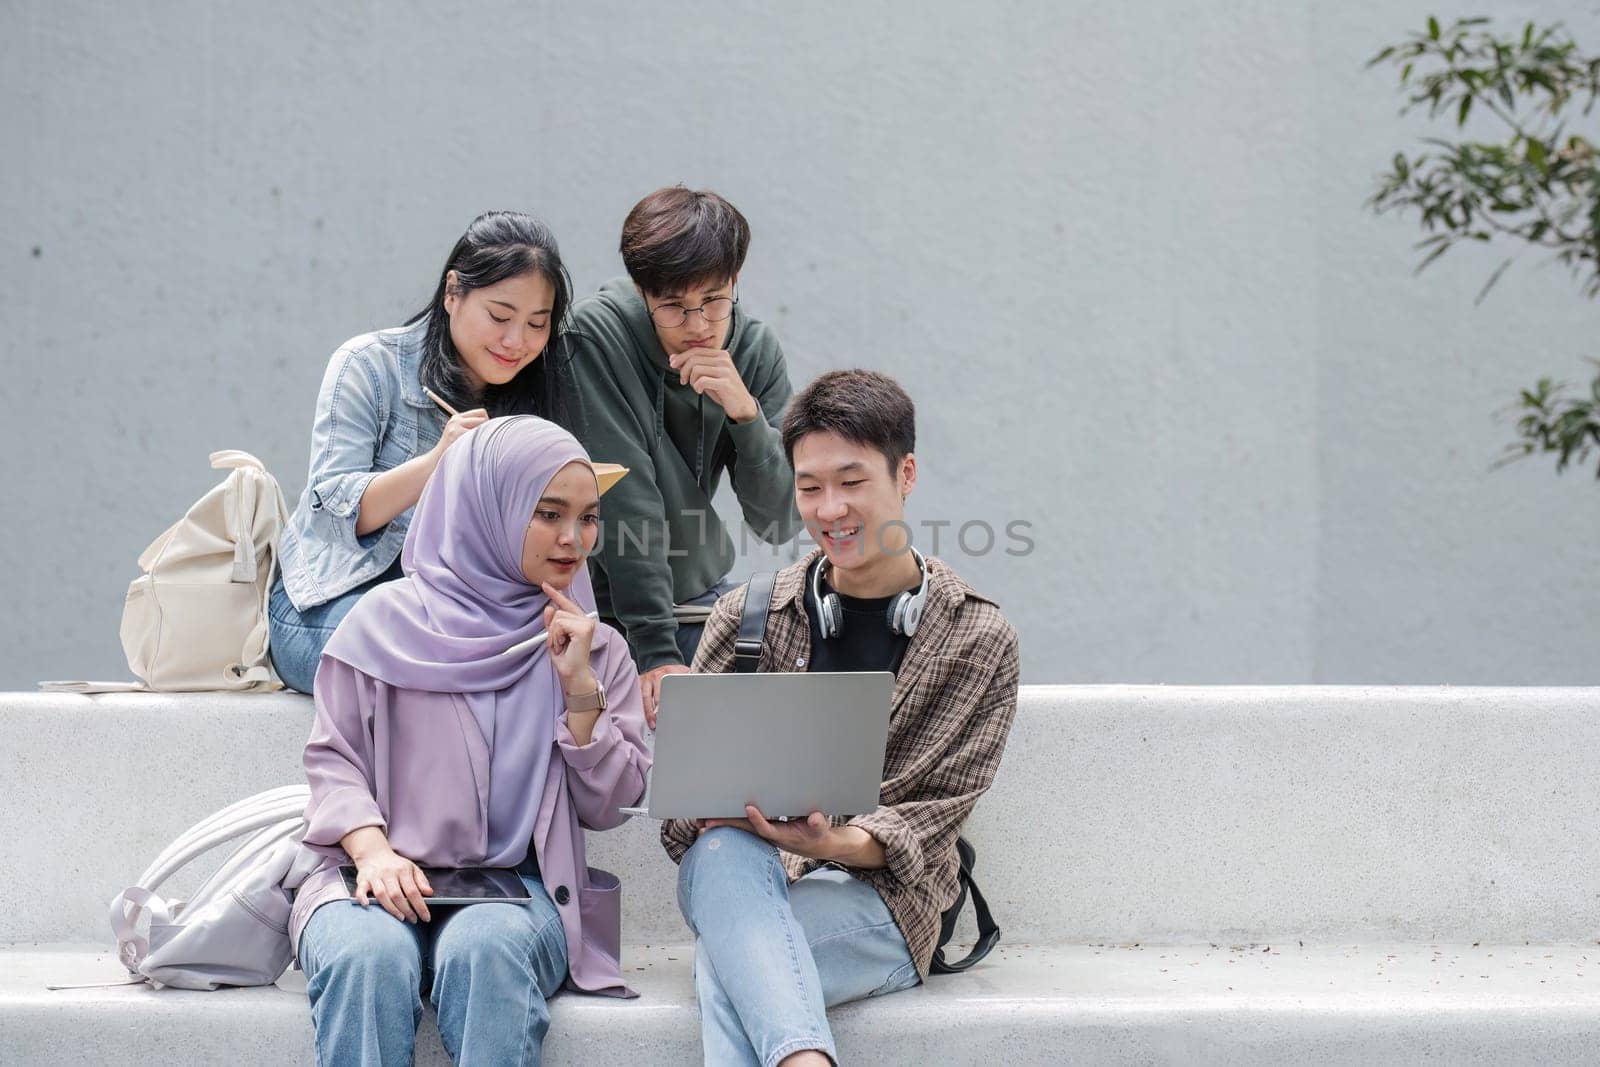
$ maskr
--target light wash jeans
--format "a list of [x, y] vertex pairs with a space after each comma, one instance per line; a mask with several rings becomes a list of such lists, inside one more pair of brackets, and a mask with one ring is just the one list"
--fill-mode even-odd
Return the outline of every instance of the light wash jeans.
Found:
[[561, 985], [567, 973], [566, 936], [556, 909], [538, 878], [522, 876], [533, 898], [527, 905], [491, 903], [435, 909], [430, 923], [409, 924], [394, 918], [375, 903], [364, 908], [355, 902], [334, 901], [315, 910], [301, 937], [299, 960], [305, 973], [314, 1026], [317, 1064], [327, 1067], [412, 1064], [416, 1030], [424, 1013], [420, 993], [425, 972], [431, 972], [431, 994], [445, 1048], [456, 1065], [538, 1064], [550, 1017], [546, 1001]]
[[296, 609], [288, 596], [281, 573], [276, 578], [270, 594], [268, 607], [269, 651], [274, 668], [287, 686], [302, 693], [310, 694], [323, 650], [338, 625], [366, 592], [381, 583], [404, 577], [399, 559], [377, 578], [327, 602], [301, 612]]
[[703, 833], [681, 862], [678, 884], [679, 907], [696, 936], [694, 974], [701, 1024], [705, 1064], [773, 1066], [790, 1054], [812, 1048], [838, 1060], [825, 1012], [826, 1007], [910, 988], [920, 981], [905, 941], [881, 898], [871, 886], [836, 868], [814, 871], [790, 885], [775, 847], [743, 829], [720, 827]]

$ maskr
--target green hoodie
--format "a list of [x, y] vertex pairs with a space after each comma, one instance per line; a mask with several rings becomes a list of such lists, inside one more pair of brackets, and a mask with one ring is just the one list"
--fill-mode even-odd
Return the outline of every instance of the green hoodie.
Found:
[[683, 661], [676, 645], [673, 606], [704, 594], [727, 575], [735, 559], [734, 543], [711, 504], [725, 470], [730, 476], [749, 531], [775, 545], [794, 538], [800, 526], [794, 502], [793, 473], [782, 447], [780, 421], [792, 393], [783, 354], [774, 332], [736, 307], [726, 347], [740, 376], [764, 414], [744, 424], [731, 423], [718, 403], [679, 383], [632, 280], [624, 276], [605, 283], [595, 295], [576, 302], [563, 336], [580, 400], [583, 424], [575, 431], [594, 460], [625, 465], [631, 472], [606, 493], [603, 504], [604, 538], [590, 566], [600, 613], [621, 623], [640, 672]]

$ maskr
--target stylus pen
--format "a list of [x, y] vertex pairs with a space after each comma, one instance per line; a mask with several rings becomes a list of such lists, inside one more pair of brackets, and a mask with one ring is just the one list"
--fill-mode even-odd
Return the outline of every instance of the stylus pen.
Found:
[[423, 390], [426, 395], [451, 417], [457, 416], [459, 412], [436, 393], [424, 386]]
[[[531, 652], [543, 644], [549, 635], [548, 630], [536, 635], [505, 650], [500, 655], [512, 655], [524, 652]], [[585, 618], [597, 619], [599, 614], [596, 610], [585, 613]]]

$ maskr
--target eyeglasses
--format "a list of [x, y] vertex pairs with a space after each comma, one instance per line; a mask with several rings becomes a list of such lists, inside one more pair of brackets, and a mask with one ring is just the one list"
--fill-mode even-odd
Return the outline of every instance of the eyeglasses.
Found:
[[698, 312], [706, 322], [722, 322], [730, 317], [737, 302], [736, 298], [718, 297], [706, 301], [696, 308], [686, 308], [677, 304], [663, 304], [651, 309], [650, 314], [653, 322], [659, 327], [666, 329], [672, 329], [683, 325], [691, 312]]

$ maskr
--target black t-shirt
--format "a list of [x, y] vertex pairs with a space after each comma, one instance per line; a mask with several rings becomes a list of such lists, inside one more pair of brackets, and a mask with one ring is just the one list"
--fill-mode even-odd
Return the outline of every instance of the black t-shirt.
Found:
[[[843, 618], [840, 637], [823, 639], [818, 621], [819, 612], [811, 596], [814, 569], [807, 572], [805, 595], [811, 638], [812, 656], [808, 670], [820, 672], [887, 671], [897, 673], [902, 662], [910, 639], [890, 631], [887, 612], [893, 597], [864, 599], [838, 594]], [[824, 581], [822, 586], [823, 596], [835, 591]], [[820, 558], [813, 568], [823, 565]]]

